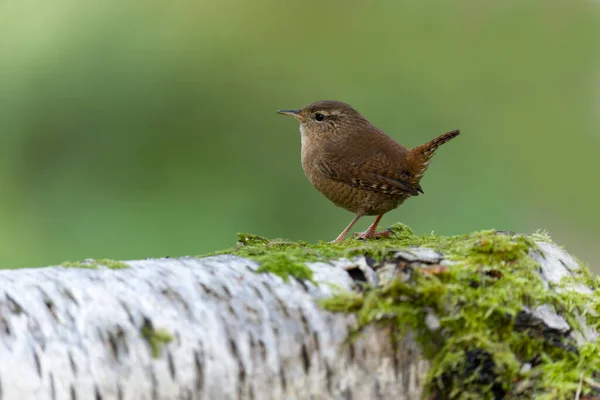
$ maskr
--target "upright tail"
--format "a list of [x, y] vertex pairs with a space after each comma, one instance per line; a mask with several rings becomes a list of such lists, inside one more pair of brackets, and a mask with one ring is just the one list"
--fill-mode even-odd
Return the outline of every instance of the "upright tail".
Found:
[[428, 142], [418, 146], [411, 150], [410, 151], [412, 162], [411, 164], [415, 166], [414, 176], [419, 180], [421, 179], [429, 164], [432, 157], [437, 149], [443, 144], [454, 138], [460, 134], [460, 128], [441, 135]]

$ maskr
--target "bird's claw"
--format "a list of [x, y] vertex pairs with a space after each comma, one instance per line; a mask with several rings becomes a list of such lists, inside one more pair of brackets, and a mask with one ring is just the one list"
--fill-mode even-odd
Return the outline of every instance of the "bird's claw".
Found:
[[388, 230], [386, 230], [378, 232], [374, 230], [367, 230], [364, 232], [358, 232], [354, 234], [355, 237], [360, 240], [365, 240], [373, 238], [388, 237], [392, 236], [392, 231]]

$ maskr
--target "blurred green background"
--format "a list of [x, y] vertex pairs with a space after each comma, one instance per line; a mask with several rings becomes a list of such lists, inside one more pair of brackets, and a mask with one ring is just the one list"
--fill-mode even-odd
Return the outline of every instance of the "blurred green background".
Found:
[[[600, 116], [600, 4], [596, 1], [320, 1], [230, 0], [142, 2], [0, 1], [0, 267], [38, 266], [91, 257], [130, 259], [157, 256], [196, 255], [234, 245], [237, 231], [311, 241], [334, 239], [353, 216], [330, 203], [307, 182], [300, 165], [300, 138], [296, 121], [274, 113], [279, 108], [298, 108], [321, 98], [347, 101], [401, 143], [412, 147], [459, 126], [464, 134], [440, 149], [422, 183], [426, 195], [411, 199], [383, 219], [383, 227], [400, 220], [420, 233], [456, 234], [491, 228], [530, 232], [541, 229], [593, 267], [600, 254], [598, 222]], [[363, 218], [356, 229], [364, 229], [373, 218]]]

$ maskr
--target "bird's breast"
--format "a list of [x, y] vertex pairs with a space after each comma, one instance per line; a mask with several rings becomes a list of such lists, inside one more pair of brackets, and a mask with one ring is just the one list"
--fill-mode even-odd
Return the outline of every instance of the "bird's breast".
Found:
[[313, 150], [304, 146], [303, 145], [301, 155], [301, 161], [302, 167], [306, 175], [310, 182], [314, 184], [319, 178], [320, 169], [318, 167], [316, 160], [315, 154]]

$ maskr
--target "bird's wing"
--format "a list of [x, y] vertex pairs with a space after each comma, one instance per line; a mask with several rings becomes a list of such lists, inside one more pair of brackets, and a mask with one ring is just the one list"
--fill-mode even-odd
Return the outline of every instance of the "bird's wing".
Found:
[[358, 165], [353, 163], [345, 164], [325, 159], [324, 157], [320, 162], [321, 171], [330, 178], [336, 180], [346, 183], [350, 186], [386, 194], [405, 194], [417, 196], [422, 190], [419, 184], [413, 185], [404, 177], [402, 172], [397, 174], [383, 168], [377, 168], [376, 163], [368, 162]]
[[412, 179], [410, 171], [405, 164], [408, 150], [391, 139], [386, 137], [371, 143], [354, 142], [351, 148], [345, 147], [343, 151], [333, 148], [334, 144], [330, 144], [319, 161], [319, 167], [324, 174], [332, 179], [346, 183], [350, 186], [386, 194], [404, 194], [417, 196], [422, 191], [420, 185]]

